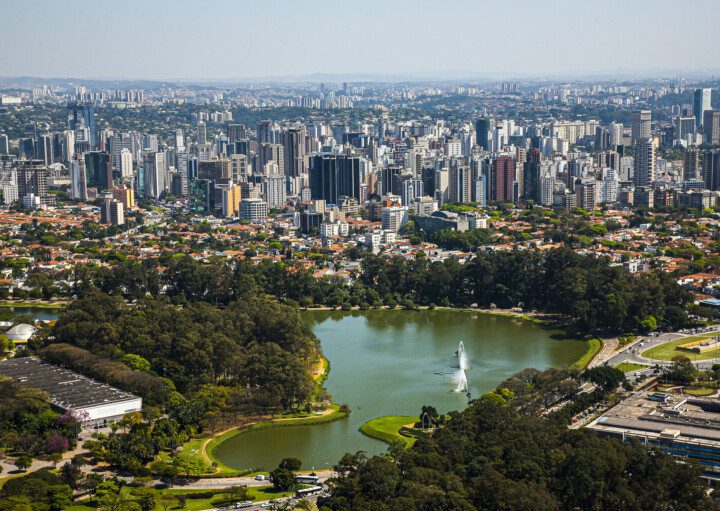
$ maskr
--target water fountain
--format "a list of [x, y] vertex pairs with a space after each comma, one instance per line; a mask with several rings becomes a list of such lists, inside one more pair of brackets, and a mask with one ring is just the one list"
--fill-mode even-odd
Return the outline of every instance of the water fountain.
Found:
[[455, 392], [463, 392], [468, 393], [468, 382], [467, 377], [464, 370], [460, 369], [453, 378], [456, 384]]
[[457, 358], [458, 370], [454, 376], [453, 379], [456, 384], [455, 392], [465, 392], [469, 398], [470, 394], [466, 372], [469, 368], [469, 363], [463, 342], [461, 341], [456, 352]]
[[469, 369], [469, 363], [467, 355], [465, 350], [463, 341], [460, 341], [457, 352], [458, 365], [461, 370], [466, 371]]

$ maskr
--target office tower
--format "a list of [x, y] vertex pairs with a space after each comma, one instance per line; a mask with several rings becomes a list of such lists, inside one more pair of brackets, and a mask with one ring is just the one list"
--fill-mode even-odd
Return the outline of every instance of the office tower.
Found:
[[700, 151], [695, 145], [686, 149], [684, 156], [683, 167], [683, 180], [687, 181], [692, 180], [701, 179]]
[[161, 194], [167, 190], [169, 184], [166, 175], [165, 153], [159, 152], [155, 152], [149, 151], [144, 153], [143, 164], [145, 180], [145, 196], [156, 199], [160, 198]]
[[256, 172], [260, 172], [268, 162], [273, 161], [278, 165], [278, 173], [282, 175], [286, 174], [285, 150], [284, 145], [271, 143], [267, 142], [263, 142], [258, 146], [256, 162]]
[[7, 135], [5, 134], [0, 134], [0, 155], [7, 154], [9, 154], [9, 140]]
[[707, 110], [704, 112], [703, 123], [703, 142], [706, 144], [715, 145], [720, 144], [720, 110]]
[[111, 150], [113, 157], [113, 167], [116, 169], [122, 169], [122, 163], [121, 159], [123, 150], [125, 150], [130, 154], [131, 160], [131, 169], [132, 167], [132, 136], [128, 133], [116, 133], [111, 139]]
[[488, 118], [481, 118], [476, 120], [475, 124], [476, 138], [477, 144], [482, 147], [483, 150], [488, 151], [491, 149], [490, 140], [491, 142], [491, 129], [494, 129], [494, 123], [492, 119]]
[[157, 135], [151, 134], [146, 134], [142, 140], [142, 150], [147, 151], [158, 152], [159, 148], [159, 143]]
[[268, 216], [268, 206], [266, 202], [258, 198], [244, 198], [241, 200], [240, 211], [240, 219], [253, 222], [258, 221]]
[[528, 151], [524, 165], [523, 163], [524, 185], [524, 198], [528, 200], [539, 201], [539, 193], [540, 173], [542, 156], [540, 150], [537, 148], [533, 148]]
[[675, 120], [675, 133], [673, 138], [677, 140], [683, 140], [686, 136], [695, 132], [696, 123], [696, 119], [692, 116], [688, 117], [678, 116]]
[[184, 147], [181, 147], [175, 155], [175, 166], [178, 183], [178, 189], [175, 195], [184, 198], [188, 197], [189, 192], [188, 187], [190, 178], [188, 168], [188, 161], [189, 156]]
[[270, 209], [279, 208], [285, 205], [286, 201], [286, 194], [285, 177], [279, 174], [269, 174], [262, 177], [262, 191], [265, 201]]
[[639, 110], [631, 112], [631, 121], [632, 143], [634, 144], [637, 140], [642, 139], [650, 138], [652, 133], [651, 130], [651, 110]]
[[514, 193], [516, 177], [516, 163], [514, 158], [510, 156], [499, 156], [493, 161], [491, 169], [491, 200], [496, 201], [502, 201], [513, 202], [515, 197]]
[[364, 182], [360, 166], [360, 157], [349, 155], [323, 155], [312, 156], [310, 168], [310, 182], [311, 198], [315, 200], [322, 199], [331, 204], [339, 204], [340, 197], [345, 196], [352, 197], [361, 202], [365, 199], [361, 193]]
[[88, 141], [91, 149], [95, 148], [97, 143], [94, 111], [94, 107], [92, 103], [70, 102], [67, 106], [67, 123], [68, 129], [74, 131], [83, 128], [89, 129], [89, 134]]
[[242, 124], [228, 124], [227, 129], [228, 139], [231, 144], [237, 141], [247, 139], [246, 126]]
[[63, 161], [69, 162], [74, 154], [76, 153], [75, 148], [75, 132], [71, 130], [65, 130], [62, 135], [62, 152]]
[[201, 120], [198, 124], [198, 144], [207, 144], [207, 127], [205, 122]]
[[184, 136], [182, 129], [177, 129], [175, 132], [175, 148], [179, 151], [180, 149], [185, 147], [185, 143]]
[[640, 138], [635, 144], [634, 167], [634, 182], [637, 187], [645, 187], [650, 185], [655, 179], [655, 145], [653, 139], [649, 138]]
[[109, 154], [101, 151], [92, 151], [84, 154], [87, 179], [87, 186], [105, 189], [109, 189], [112, 183], [112, 166]]
[[247, 180], [250, 172], [250, 168], [248, 164], [248, 160], [246, 154], [233, 154], [230, 158], [230, 178], [237, 183]]
[[403, 169], [400, 166], [391, 166], [383, 167], [380, 171], [380, 189], [375, 191], [378, 195], [399, 194], [400, 191], [397, 187], [399, 183], [395, 177], [401, 174]]
[[705, 152], [703, 159], [702, 171], [706, 189], [714, 191], [720, 190], [720, 150], [714, 149]]
[[305, 127], [298, 128], [290, 128], [285, 131], [283, 135], [283, 141], [285, 161], [285, 175], [292, 177], [296, 177], [306, 173], [307, 169], [305, 154]]
[[88, 201], [87, 188], [87, 179], [85, 165], [85, 160], [83, 156], [75, 153], [69, 163], [70, 179], [71, 183], [70, 192], [70, 198], [77, 200], [84, 201]]
[[128, 179], [133, 177], [133, 165], [132, 154], [130, 150], [126, 148], [123, 148], [120, 153], [119, 163], [120, 175], [121, 179]]
[[124, 206], [122, 202], [116, 200], [111, 197], [105, 197], [103, 200], [103, 204], [101, 208], [101, 224], [110, 225], [122, 225], [125, 223], [124, 214]]
[[700, 88], [695, 90], [693, 98], [693, 113], [695, 117], [695, 121], [697, 126], [703, 123], [705, 118], [705, 112], [711, 109], [711, 89], [707, 88]]
[[43, 161], [45, 165], [51, 165], [54, 161], [54, 152], [52, 135], [48, 134], [44, 134], [39, 136], [35, 143], [35, 158]]
[[261, 144], [264, 142], [271, 142], [272, 121], [268, 120], [258, 122], [257, 131], [257, 143]]
[[471, 182], [471, 168], [455, 160], [451, 164], [449, 170], [449, 198], [450, 202], [459, 203], [468, 203], [472, 201]]

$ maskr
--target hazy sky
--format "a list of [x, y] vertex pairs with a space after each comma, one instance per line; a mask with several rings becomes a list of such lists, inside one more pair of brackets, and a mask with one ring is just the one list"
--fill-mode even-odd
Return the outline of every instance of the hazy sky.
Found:
[[639, 73], [661, 70], [720, 70], [720, 49], [717, 20], [718, 0], [392, 0], [328, 1], [298, 0], [111, 0], [0, 0], [3, 23], [0, 32], [0, 76], [41, 76], [95, 78], [204, 79], [251, 78], [320, 73], [365, 74], [422, 74], [441, 76], [456, 73], [512, 75], [576, 74], [622, 70]]

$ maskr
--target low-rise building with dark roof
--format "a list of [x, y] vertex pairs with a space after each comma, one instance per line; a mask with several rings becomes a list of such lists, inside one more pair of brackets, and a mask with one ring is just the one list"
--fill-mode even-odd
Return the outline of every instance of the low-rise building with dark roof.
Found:
[[84, 427], [104, 426], [122, 419], [125, 414], [132, 412], [139, 412], [143, 408], [141, 398], [61, 367], [49, 364], [32, 357], [24, 357], [0, 361], [0, 376], [10, 377], [22, 386], [36, 388], [46, 392], [53, 406], [63, 412], [71, 411], [80, 419]]

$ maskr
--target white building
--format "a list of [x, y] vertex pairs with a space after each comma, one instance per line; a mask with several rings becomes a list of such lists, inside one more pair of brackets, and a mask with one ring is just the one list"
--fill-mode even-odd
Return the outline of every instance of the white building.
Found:
[[240, 219], [253, 222], [258, 221], [268, 216], [268, 204], [263, 200], [256, 198], [245, 198], [241, 200]]
[[408, 222], [408, 206], [390, 206], [382, 209], [381, 220], [383, 229], [390, 230], [396, 232]]

